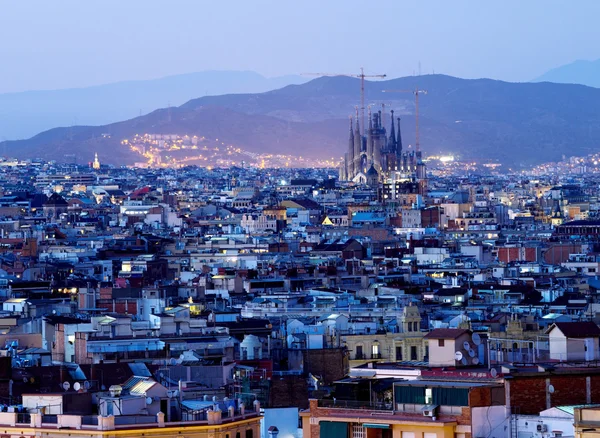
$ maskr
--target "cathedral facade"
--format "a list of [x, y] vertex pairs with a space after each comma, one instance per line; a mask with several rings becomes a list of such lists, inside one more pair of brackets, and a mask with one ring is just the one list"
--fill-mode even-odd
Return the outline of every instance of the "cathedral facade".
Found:
[[357, 114], [355, 123], [351, 117], [348, 147], [339, 171], [341, 180], [354, 182], [376, 187], [382, 184], [388, 187], [391, 183], [394, 188], [385, 190], [392, 196], [398, 191], [423, 194], [425, 188], [426, 172], [420, 151], [403, 151], [400, 118], [394, 118], [394, 111], [391, 111], [391, 119], [389, 137], [385, 128], [381, 110], [372, 114], [369, 110], [368, 127], [365, 134], [361, 131]]

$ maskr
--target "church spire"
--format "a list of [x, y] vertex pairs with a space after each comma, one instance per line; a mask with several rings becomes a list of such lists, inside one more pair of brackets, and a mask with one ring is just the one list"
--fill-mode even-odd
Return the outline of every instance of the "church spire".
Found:
[[354, 137], [354, 157], [353, 155], [354, 163], [354, 176], [360, 172], [362, 167], [361, 162], [362, 137], [360, 130], [359, 119], [358, 107], [356, 107], [356, 121]]
[[372, 118], [371, 107], [369, 104], [368, 109], [368, 129], [366, 133], [366, 137], [367, 145], [366, 149], [367, 155], [367, 166], [375, 164], [375, 161], [373, 139], [372, 132], [373, 134], [373, 129]]
[[353, 118], [350, 114], [349, 121], [350, 119], [349, 130], [349, 139], [348, 152], [346, 153], [345, 166], [345, 176], [348, 181], [354, 177], [354, 141], [353, 122]]
[[397, 144], [395, 132], [394, 121], [394, 110], [391, 110], [391, 127], [389, 140], [390, 148], [395, 151], [396, 151]]
[[396, 143], [397, 147], [396, 146], [397, 156], [400, 157], [401, 156], [403, 147], [402, 145], [401, 130], [401, 126], [400, 124], [401, 120], [399, 116], [397, 119], [398, 132], [397, 135], [397, 139]]

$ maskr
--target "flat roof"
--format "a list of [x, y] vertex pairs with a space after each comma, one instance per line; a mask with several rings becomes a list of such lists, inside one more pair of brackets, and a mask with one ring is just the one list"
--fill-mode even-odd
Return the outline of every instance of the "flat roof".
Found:
[[394, 382], [394, 386], [425, 386], [442, 387], [465, 388], [478, 387], [497, 386], [499, 387], [504, 386], [498, 383], [492, 382], [463, 381], [432, 380], [404, 380]]

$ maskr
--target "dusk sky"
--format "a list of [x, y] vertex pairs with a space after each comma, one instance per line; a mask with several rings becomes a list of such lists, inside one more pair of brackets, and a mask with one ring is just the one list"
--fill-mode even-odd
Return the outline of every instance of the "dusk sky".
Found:
[[0, 60], [0, 92], [77, 87], [133, 79], [145, 79], [205, 70], [251, 70], [270, 76], [308, 72], [356, 72], [362, 66], [370, 73], [386, 73], [390, 78], [417, 73], [420, 60], [422, 73], [442, 73], [466, 78], [487, 77], [513, 81], [528, 81], [555, 67], [575, 60], [600, 58], [600, 28], [597, 24], [600, 8], [598, 0], [579, 0], [574, 3], [556, 0], [506, 0], [493, 2], [470, 0], [387, 0], [367, 2], [363, 0], [304, 0], [300, 1], [262, 0], [207, 1], [199, 0], [63, 0], [56, 2], [44, 0], [0, 0]]

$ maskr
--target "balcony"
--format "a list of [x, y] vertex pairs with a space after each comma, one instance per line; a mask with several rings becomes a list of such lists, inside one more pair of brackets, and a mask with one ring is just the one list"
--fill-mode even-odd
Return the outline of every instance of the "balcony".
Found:
[[393, 411], [393, 402], [372, 402], [366, 401], [344, 400], [318, 399], [318, 407], [340, 409], [361, 409], [368, 410], [389, 411]]

